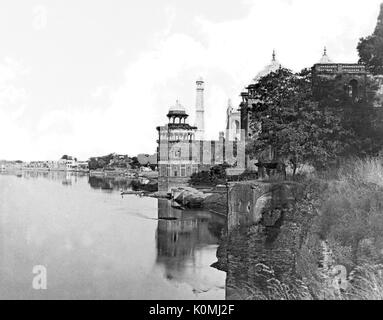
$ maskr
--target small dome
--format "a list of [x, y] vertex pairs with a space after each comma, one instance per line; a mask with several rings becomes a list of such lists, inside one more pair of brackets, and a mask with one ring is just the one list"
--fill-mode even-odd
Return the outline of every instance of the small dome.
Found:
[[320, 61], [318, 62], [321, 64], [329, 64], [333, 63], [331, 59], [328, 57], [327, 53], [327, 49], [325, 46], [323, 55]]
[[171, 107], [170, 107], [169, 111], [169, 115], [181, 115], [186, 114], [186, 110], [184, 106], [180, 104], [178, 100], [177, 100], [175, 105]]
[[282, 66], [277, 59], [276, 61], [276, 55], [274, 50], [273, 52], [272, 59], [271, 63], [266, 66], [263, 70], [259, 72], [253, 80], [256, 83], [262, 78], [273, 72], [275, 72], [282, 67]]
[[178, 100], [177, 100], [175, 105], [171, 107], [170, 106], [169, 112], [173, 112], [172, 113], [176, 112], [181, 113], [185, 113], [186, 111], [186, 109], [180, 104]]

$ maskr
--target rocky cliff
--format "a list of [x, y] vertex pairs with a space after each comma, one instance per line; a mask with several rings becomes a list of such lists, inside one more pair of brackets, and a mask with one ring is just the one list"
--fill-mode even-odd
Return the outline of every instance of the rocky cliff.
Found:
[[214, 266], [227, 272], [227, 299], [244, 299], [250, 296], [261, 299], [268, 298], [269, 291], [271, 281], [288, 282], [289, 279], [295, 279], [309, 276], [307, 265], [312, 262], [302, 260], [302, 252], [310, 241], [310, 248], [318, 246], [320, 241], [311, 235], [311, 222], [314, 217], [305, 207], [298, 207], [303, 199], [303, 186], [294, 182], [269, 183], [256, 181], [231, 184], [229, 190], [228, 233], [217, 251], [218, 261]]

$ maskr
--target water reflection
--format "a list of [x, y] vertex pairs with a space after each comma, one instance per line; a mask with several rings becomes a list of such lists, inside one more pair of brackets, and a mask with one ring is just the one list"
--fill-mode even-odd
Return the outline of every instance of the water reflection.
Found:
[[[181, 211], [174, 209], [169, 201], [130, 195], [122, 198], [117, 190], [128, 187], [129, 181], [61, 172], [21, 172], [21, 177], [0, 174], [0, 195], [5, 201], [0, 201], [0, 298], [33, 299], [110, 299], [224, 299], [225, 274], [209, 266], [216, 261], [216, 253], [219, 236], [224, 223], [223, 219], [202, 211]], [[31, 290], [31, 270], [37, 264], [48, 265], [49, 289], [45, 293]], [[158, 218], [174, 217], [178, 219], [173, 221], [163, 220]]]
[[84, 173], [71, 172], [59, 171], [35, 171], [29, 170], [31, 171], [25, 170], [27, 171], [22, 171], [15, 173], [16, 176], [20, 178], [29, 179], [40, 179], [42, 178], [55, 181], [59, 181], [64, 185], [70, 185], [74, 183], [77, 183], [78, 179], [82, 177], [85, 177], [87, 175]]
[[[170, 201], [164, 200], [158, 200], [158, 212], [159, 218], [157, 232], [157, 263], [164, 265], [167, 279], [175, 279], [180, 278], [186, 268], [198, 268], [198, 261], [201, 257], [204, 248], [210, 248], [215, 250], [225, 223], [225, 219], [205, 211], [183, 211], [173, 208]], [[164, 220], [167, 218], [177, 218], [177, 220]]]
[[89, 181], [88, 179], [89, 184], [93, 189], [110, 190], [125, 190], [123, 191], [130, 189], [131, 184], [132, 180], [130, 179], [123, 178], [117, 177], [107, 177], [89, 176]]

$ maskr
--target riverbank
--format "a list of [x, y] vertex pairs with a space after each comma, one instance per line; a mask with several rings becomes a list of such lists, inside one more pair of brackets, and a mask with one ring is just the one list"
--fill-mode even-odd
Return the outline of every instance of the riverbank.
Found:
[[152, 179], [157, 179], [158, 177], [158, 173], [159, 172], [155, 171], [142, 172], [138, 170], [137, 170], [115, 169], [117, 170], [90, 170], [89, 173], [90, 176], [112, 177], [122, 177], [131, 178], [131, 179], [143, 177], [143, 178]]

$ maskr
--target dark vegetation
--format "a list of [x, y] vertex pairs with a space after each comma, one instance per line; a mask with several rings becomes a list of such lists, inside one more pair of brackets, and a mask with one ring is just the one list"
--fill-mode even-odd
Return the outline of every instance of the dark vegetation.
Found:
[[232, 167], [226, 163], [218, 165], [217, 165], [213, 167], [208, 171], [203, 171], [196, 173], [195, 173], [191, 176], [190, 183], [195, 186], [215, 186], [219, 184], [225, 184], [227, 181], [226, 169]]

